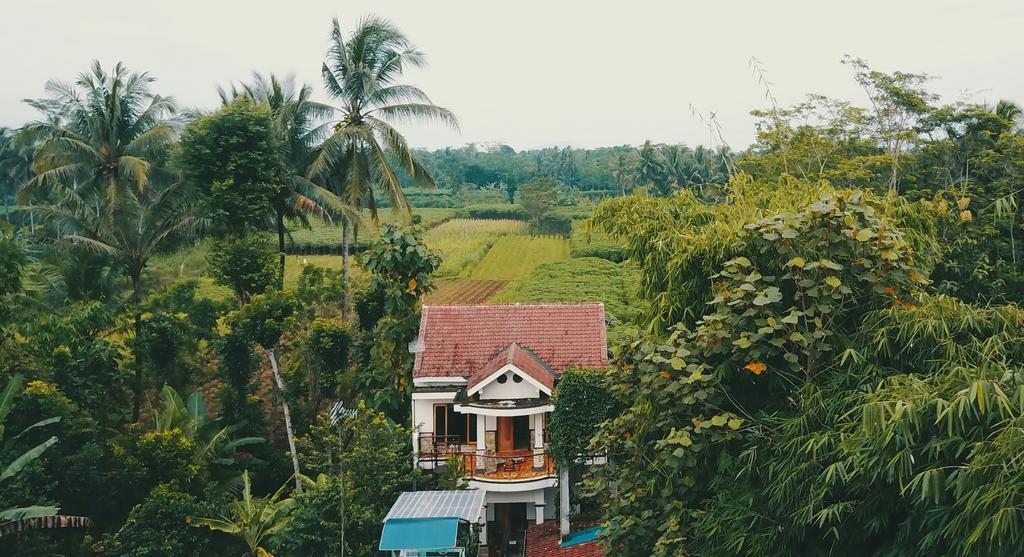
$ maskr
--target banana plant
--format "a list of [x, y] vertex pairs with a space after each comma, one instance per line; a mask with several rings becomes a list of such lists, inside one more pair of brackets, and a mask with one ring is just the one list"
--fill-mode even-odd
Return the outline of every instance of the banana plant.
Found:
[[243, 427], [244, 423], [235, 424], [222, 427], [215, 421], [208, 420], [206, 416], [206, 403], [202, 392], [193, 392], [186, 401], [171, 386], [164, 386], [161, 395], [161, 402], [154, 417], [154, 429], [159, 432], [177, 428], [194, 441], [197, 448], [196, 460], [200, 462], [208, 462], [213, 465], [228, 466], [236, 464], [232, 456], [240, 447], [264, 443], [264, 439], [260, 437], [248, 437], [232, 438], [232, 434]]
[[[285, 482], [271, 497], [253, 497], [248, 471], [244, 471], [241, 477], [242, 487], [239, 499], [228, 505], [225, 513], [221, 517], [193, 519], [192, 525], [196, 527], [205, 527], [241, 538], [249, 550], [242, 557], [265, 557], [271, 555], [262, 546], [266, 540], [285, 528], [292, 519], [292, 512], [296, 506], [296, 502], [293, 498], [284, 496], [290, 482]], [[300, 477], [300, 481], [309, 484], [313, 482], [308, 478]]]
[[[0, 438], [3, 444], [4, 453], [21, 437], [31, 430], [43, 427], [60, 421], [60, 417], [53, 417], [41, 420], [27, 427], [19, 433], [8, 438], [5, 427], [6, 419], [12, 410], [15, 396], [21, 389], [24, 384], [23, 376], [16, 375], [8, 381], [4, 389], [0, 394]], [[0, 464], [0, 484], [16, 475], [30, 463], [37, 458], [58, 441], [56, 435], [51, 437], [23, 453], [6, 465]], [[38, 505], [5, 509], [0, 509], [0, 525], [9, 522], [27, 519], [54, 516], [60, 511], [58, 507]]]

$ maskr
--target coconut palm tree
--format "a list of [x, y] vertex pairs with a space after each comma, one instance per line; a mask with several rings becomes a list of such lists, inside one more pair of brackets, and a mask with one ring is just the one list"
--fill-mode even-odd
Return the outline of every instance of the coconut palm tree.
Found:
[[[436, 188], [435, 179], [414, 155], [405, 138], [392, 124], [405, 121], [441, 122], [457, 130], [457, 120], [451, 111], [433, 104], [425, 93], [416, 86], [397, 83], [406, 68], [424, 66], [425, 57], [400, 30], [387, 20], [376, 17], [368, 17], [361, 20], [347, 40], [343, 35], [338, 20], [333, 20], [330, 47], [322, 67], [322, 74], [328, 94], [338, 102], [331, 120], [326, 123], [332, 130], [311, 161], [306, 177], [330, 186], [350, 205], [367, 207], [373, 218], [377, 219], [377, 196], [387, 197], [395, 210], [410, 210], [395, 169], [402, 167], [414, 181]], [[343, 271], [345, 286], [344, 312], [349, 312], [351, 298], [349, 292], [349, 229], [358, 222], [346, 218], [343, 224]]]
[[285, 167], [285, 175], [278, 194], [272, 201], [279, 252], [279, 287], [283, 286], [285, 255], [286, 220], [295, 220], [308, 227], [308, 217], [312, 216], [330, 221], [334, 218], [356, 218], [357, 212], [328, 189], [316, 184], [305, 175], [315, 149], [331, 128], [320, 125], [335, 111], [331, 106], [312, 100], [312, 87], [304, 85], [296, 89], [292, 75], [282, 80], [273, 74], [267, 76], [254, 72], [252, 82], [231, 87], [230, 91], [217, 88], [223, 104], [227, 105], [239, 98], [265, 103], [270, 107], [277, 138], [283, 151], [282, 156]]
[[51, 97], [29, 103], [43, 112], [44, 118], [25, 126], [21, 133], [41, 138], [33, 157], [35, 175], [19, 191], [19, 198], [31, 199], [33, 195], [61, 197], [72, 191], [77, 198], [85, 200], [107, 221], [115, 221], [128, 196], [145, 192], [175, 137], [175, 121], [171, 119], [176, 111], [174, 99], [151, 93], [149, 86], [154, 80], [148, 73], [132, 73], [119, 62], [111, 73], [105, 72], [98, 61], [94, 61], [91, 71], [80, 74], [74, 85], [56, 80], [47, 81], [46, 88]]
[[657, 149], [656, 149], [648, 139], [637, 151], [637, 164], [633, 176], [635, 184], [652, 186], [658, 195], [668, 195], [670, 188], [665, 162]]
[[[126, 274], [131, 287], [130, 302], [136, 306], [134, 328], [137, 336], [141, 328], [141, 315], [137, 308], [143, 293], [143, 271], [151, 257], [177, 236], [190, 232], [198, 221], [189, 215], [196, 198], [183, 183], [159, 188], [156, 180], [176, 132], [174, 99], [153, 94], [148, 87], [154, 79], [146, 73], [132, 73], [119, 62], [108, 75], [96, 60], [89, 72], [80, 75], [74, 85], [52, 79], [46, 86], [51, 97], [29, 103], [42, 112], [43, 118], [26, 126], [21, 132], [40, 140], [32, 158], [35, 174], [17, 193], [21, 203], [39, 200], [48, 204], [35, 211], [44, 217], [58, 222], [62, 231], [59, 240], [105, 255]], [[133, 419], [138, 420], [142, 390], [142, 363], [136, 353]]]
[[635, 163], [630, 158], [630, 154], [620, 153], [616, 157], [612, 158], [609, 164], [613, 178], [620, 187], [620, 194], [625, 195], [627, 189], [632, 188], [633, 184], [633, 177], [632, 168]]

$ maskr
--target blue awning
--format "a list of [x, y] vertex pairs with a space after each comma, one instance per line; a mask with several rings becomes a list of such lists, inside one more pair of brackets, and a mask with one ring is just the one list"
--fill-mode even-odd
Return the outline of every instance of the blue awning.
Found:
[[448, 549], [456, 547], [457, 532], [459, 523], [459, 518], [412, 518], [408, 519], [389, 519], [385, 521], [379, 549], [383, 551]]

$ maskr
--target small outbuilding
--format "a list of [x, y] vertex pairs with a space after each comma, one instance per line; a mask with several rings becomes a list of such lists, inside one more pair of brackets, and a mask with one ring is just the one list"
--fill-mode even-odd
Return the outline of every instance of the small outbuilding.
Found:
[[462, 557], [466, 552], [466, 544], [471, 543], [470, 536], [484, 524], [485, 509], [484, 504], [485, 492], [477, 489], [463, 490], [403, 492], [385, 517], [379, 550], [398, 557]]

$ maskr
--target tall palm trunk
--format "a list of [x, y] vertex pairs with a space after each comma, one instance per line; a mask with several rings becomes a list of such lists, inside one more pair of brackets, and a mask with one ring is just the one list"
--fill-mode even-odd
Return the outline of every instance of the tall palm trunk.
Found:
[[285, 237], [284, 214], [283, 210], [277, 209], [276, 221], [278, 240], [279, 257], [278, 282], [278, 289], [283, 291], [286, 259], [285, 250]]
[[297, 493], [302, 493], [302, 483], [300, 477], [300, 470], [294, 436], [295, 438], [290, 413], [290, 408], [287, 400], [285, 386], [279, 368], [276, 352], [276, 348], [266, 350], [272, 369], [276, 385], [280, 395], [285, 420], [286, 434], [290, 450]]
[[135, 373], [133, 387], [133, 403], [132, 422], [138, 422], [140, 415], [141, 401], [143, 381], [143, 365], [139, 343], [141, 337], [142, 327], [142, 321], [141, 309], [139, 306], [141, 299], [141, 270], [134, 270], [129, 271], [133, 289], [131, 300], [133, 308], [133, 325], [135, 338], [134, 357], [134, 361]]
[[351, 309], [350, 274], [350, 246], [349, 223], [347, 217], [343, 222], [343, 245], [342, 249], [343, 267], [343, 286], [344, 292], [343, 296], [342, 317], [343, 321], [347, 319]]

